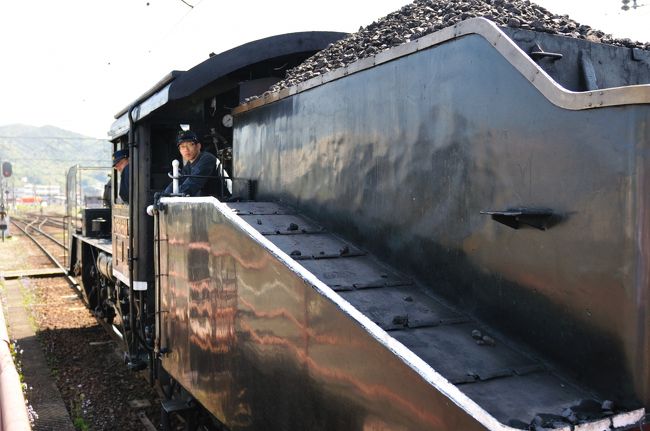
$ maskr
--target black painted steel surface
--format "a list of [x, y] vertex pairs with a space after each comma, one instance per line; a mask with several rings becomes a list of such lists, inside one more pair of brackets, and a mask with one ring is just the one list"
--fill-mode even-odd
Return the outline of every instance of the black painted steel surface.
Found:
[[587, 417], [576, 412], [576, 421], [600, 421], [630, 424], [639, 419], [641, 412], [600, 411], [603, 400], [526, 352], [517, 349], [497, 333], [433, 297], [407, 277], [357, 247], [324, 230], [321, 226], [288, 208], [273, 203], [255, 202], [220, 204], [210, 199], [195, 201], [169, 202], [161, 218], [161, 351], [168, 352], [162, 361], [165, 369], [231, 429], [329, 430], [406, 429], [505, 429], [503, 424], [526, 429], [541, 415], [554, 416], [560, 428], [568, 425], [559, 414], [588, 402], [599, 407]]
[[[172, 71], [153, 87], [133, 102], [137, 106], [141, 105], [169, 85], [169, 91], [154, 109], [166, 104], [185, 98], [214, 83], [218, 78], [226, 82], [229, 75], [247, 68], [249, 72], [247, 79], [254, 79], [269, 76], [269, 71], [265, 68], [265, 64], [279, 58], [285, 58], [289, 62], [302, 55], [304, 58], [334, 42], [344, 37], [347, 34], [339, 32], [313, 31], [282, 34], [268, 37], [246, 43], [213, 56], [186, 71]], [[129, 108], [127, 107], [119, 111], [115, 116], [117, 120], [112, 127], [112, 131], [116, 132], [121, 118], [124, 122]], [[250, 70], [255, 65], [259, 65], [262, 71], [254, 73]], [[138, 117], [139, 121], [150, 112]]]
[[[190, 69], [178, 77], [170, 87], [169, 100], [175, 100], [190, 96], [205, 86], [211, 83], [218, 78], [222, 78], [240, 69], [259, 63], [268, 62], [274, 58], [287, 57], [294, 57], [302, 53], [306, 54], [320, 50], [344, 37], [345, 33], [337, 32], [313, 31], [311, 32], [300, 32], [277, 35], [250, 42], [215, 55]], [[266, 70], [262, 77], [269, 76]]]
[[[570, 111], [551, 104], [482, 37], [472, 34], [363, 71], [238, 115], [235, 124], [235, 176], [258, 180], [259, 199], [284, 199], [331, 229], [387, 259], [469, 313], [488, 322], [575, 373], [582, 382], [621, 402], [650, 404], [650, 368], [648, 328], [648, 197], [647, 150], [650, 119], [650, 105], [633, 105]], [[557, 217], [547, 230], [524, 228], [514, 230], [480, 213], [520, 208], [549, 208]]]
[[[531, 56], [543, 70], [551, 76], [554, 80], [565, 88], [572, 91], [585, 91], [589, 89], [604, 88], [609, 88], [650, 83], [650, 52], [643, 50], [626, 48], [529, 30], [506, 27], [501, 29], [525, 52]], [[593, 75], [595, 88], [587, 88], [587, 83], [585, 79], [588, 67]]]
[[[381, 343], [341, 307], [342, 301], [332, 301], [333, 292], [314, 287], [315, 280], [288, 259], [280, 258], [252, 234], [245, 221], [235, 222], [227, 207], [215, 208], [216, 200], [170, 204], [161, 216], [161, 348], [170, 352], [162, 358], [163, 367], [231, 430], [364, 430], [368, 429], [431, 430], [476, 430], [485, 428], [405, 363], [403, 359]], [[277, 236], [292, 236], [291, 231], [282, 230]], [[475, 412], [490, 418], [475, 405]]]

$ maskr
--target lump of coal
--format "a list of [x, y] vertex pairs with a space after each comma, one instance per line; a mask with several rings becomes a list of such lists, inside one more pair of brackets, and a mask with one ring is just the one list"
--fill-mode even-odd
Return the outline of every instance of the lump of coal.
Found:
[[536, 430], [544, 429], [565, 428], [568, 424], [564, 417], [558, 415], [548, 414], [537, 414], [531, 424], [531, 429]]
[[[270, 87], [270, 92], [276, 92], [367, 57], [371, 56], [395, 46], [403, 44], [457, 23], [463, 20], [478, 17], [484, 17], [503, 27], [521, 28], [631, 48], [650, 49], [650, 45], [625, 39], [615, 39], [610, 35], [574, 21], [566, 15], [557, 15], [528, 0], [417, 0], [365, 27], [319, 52], [296, 67], [287, 71], [285, 79]], [[248, 101], [258, 97], [251, 97]]]

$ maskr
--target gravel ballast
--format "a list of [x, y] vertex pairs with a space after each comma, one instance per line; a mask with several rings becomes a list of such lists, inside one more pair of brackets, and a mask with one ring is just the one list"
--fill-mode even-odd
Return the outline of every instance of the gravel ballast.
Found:
[[[21, 304], [29, 310], [37, 340], [41, 347], [49, 368], [48, 372], [58, 389], [72, 424], [79, 430], [107, 431], [112, 430], [134, 431], [146, 429], [144, 416], [158, 429], [160, 422], [160, 395], [144, 378], [146, 371], [135, 373], [127, 369], [121, 356], [122, 346], [109, 336], [85, 306], [76, 291], [61, 277], [51, 278], [23, 278], [19, 280], [26, 295]], [[43, 266], [43, 254], [20, 232], [15, 230], [12, 238], [0, 243], [0, 255], [13, 258], [0, 260], [0, 273]], [[41, 397], [42, 388], [25, 379], [27, 402]], [[30, 414], [35, 419], [34, 430], [49, 428], [39, 428], [39, 416], [46, 416], [37, 408], [30, 408]], [[33, 374], [34, 370], [24, 370], [25, 375]], [[174, 430], [179, 424], [174, 420], [172, 425]]]

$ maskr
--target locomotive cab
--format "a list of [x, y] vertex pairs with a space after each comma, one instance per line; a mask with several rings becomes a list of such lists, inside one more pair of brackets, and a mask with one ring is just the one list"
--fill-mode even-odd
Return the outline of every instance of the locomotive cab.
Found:
[[[329, 32], [302, 32], [271, 37], [249, 43], [213, 56], [187, 71], [173, 71], [128, 107], [118, 113], [109, 133], [112, 138], [113, 150], [128, 149], [130, 154], [129, 194], [132, 205], [120, 204], [116, 191], [119, 186], [118, 174], [113, 177], [113, 270], [117, 278], [124, 283], [130, 284], [133, 279], [139, 289], [147, 290], [153, 281], [152, 260], [153, 228], [151, 219], [146, 216], [145, 208], [154, 202], [155, 195], [162, 192], [171, 183], [172, 160], [182, 161], [175, 141], [180, 131], [191, 130], [198, 135], [203, 150], [216, 156], [219, 188], [215, 198], [227, 199], [238, 182], [231, 179], [232, 167], [232, 121], [231, 110], [250, 96], [264, 91], [269, 85], [282, 79], [286, 70], [297, 65], [310, 55], [342, 37], [343, 33]], [[128, 266], [129, 258], [133, 263], [134, 274], [130, 277]], [[135, 236], [129, 239], [130, 231]]]
[[[178, 132], [189, 129], [198, 135], [203, 150], [215, 155], [218, 188], [214, 198], [228, 200], [237, 181], [232, 179], [232, 121], [231, 110], [251, 95], [259, 93], [284, 77], [286, 71], [345, 35], [337, 32], [302, 32], [275, 36], [251, 42], [215, 55], [187, 71], [172, 71], [149, 90], [117, 114], [109, 132], [112, 152], [128, 150], [128, 175], [118, 171], [115, 167], [96, 168], [72, 167], [67, 176], [67, 232], [70, 254], [66, 264], [70, 272], [78, 277], [81, 292], [89, 307], [111, 333], [122, 342], [128, 367], [135, 371], [148, 369], [147, 377], [153, 382], [158, 379], [157, 354], [154, 350], [155, 326], [154, 246], [156, 237], [154, 221], [145, 211], [171, 182], [172, 160], [182, 160], [175, 142]], [[104, 196], [86, 196], [82, 184], [86, 184], [88, 176], [95, 178], [98, 184], [105, 187]], [[121, 198], [119, 191], [124, 183], [128, 184], [128, 203]]]
[[127, 363], [134, 369], [141, 369], [149, 365], [153, 379], [155, 357], [152, 344], [155, 337], [154, 246], [156, 236], [153, 219], [147, 215], [146, 210], [171, 182], [172, 160], [182, 161], [175, 141], [182, 130], [190, 130], [198, 135], [202, 150], [215, 155], [217, 177], [212, 179], [218, 186], [214, 198], [226, 200], [241, 189], [248, 193], [249, 187], [238, 187], [239, 181], [232, 178], [232, 142], [233, 138], [231, 110], [250, 96], [261, 92], [284, 77], [285, 70], [299, 64], [311, 55], [345, 35], [337, 32], [303, 32], [275, 36], [251, 42], [210, 57], [205, 61], [187, 71], [172, 71], [147, 92], [117, 114], [109, 132], [114, 151], [129, 150], [129, 172], [128, 179], [130, 205], [120, 201], [118, 191], [122, 180], [116, 171], [113, 172], [111, 202], [112, 213], [111, 254], [104, 256], [111, 264], [108, 284], [113, 293], [105, 296], [116, 311], [120, 325], [114, 329], [121, 334], [127, 345]]

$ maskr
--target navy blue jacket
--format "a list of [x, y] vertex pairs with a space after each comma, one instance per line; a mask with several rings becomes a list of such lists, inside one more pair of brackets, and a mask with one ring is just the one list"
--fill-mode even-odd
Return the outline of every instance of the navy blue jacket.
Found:
[[123, 202], [127, 204], [129, 203], [129, 167], [128, 163], [122, 171], [120, 176], [119, 195]]
[[[180, 171], [181, 175], [195, 175], [205, 177], [209, 176], [213, 178], [185, 178], [180, 180], [179, 189], [180, 194], [192, 196], [204, 196], [216, 194], [217, 188], [216, 157], [209, 152], [201, 151], [194, 161], [185, 165]], [[173, 183], [170, 183], [163, 192], [165, 194], [171, 194], [173, 189]]]

